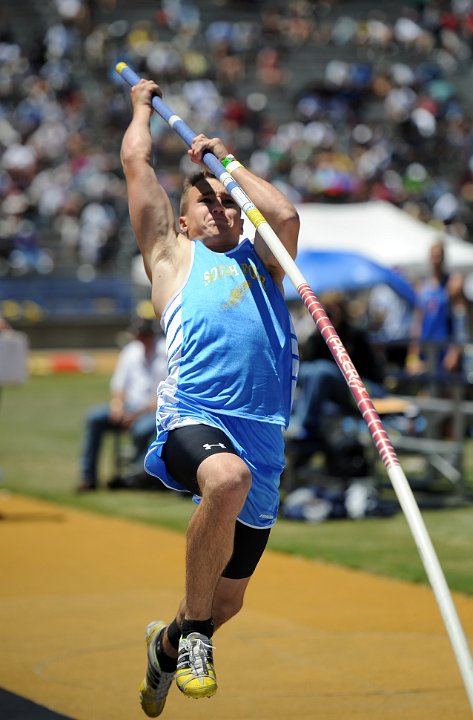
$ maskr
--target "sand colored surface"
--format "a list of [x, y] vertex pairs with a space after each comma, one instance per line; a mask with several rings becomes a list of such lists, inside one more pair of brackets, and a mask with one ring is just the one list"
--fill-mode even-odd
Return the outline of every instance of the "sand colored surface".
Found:
[[[196, 701], [185, 698], [173, 686], [163, 717], [173, 720], [287, 720], [466, 720], [472, 716], [453, 653], [431, 589], [267, 552], [250, 586], [244, 611], [215, 636], [215, 656], [220, 688], [215, 698]], [[152, 618], [171, 619], [182, 593], [184, 538], [179, 534], [5, 494], [0, 497], [0, 686], [78, 720], [131, 720], [145, 717], [138, 704], [137, 689], [145, 669], [144, 628]], [[473, 598], [453, 596], [471, 646], [473, 635]]]

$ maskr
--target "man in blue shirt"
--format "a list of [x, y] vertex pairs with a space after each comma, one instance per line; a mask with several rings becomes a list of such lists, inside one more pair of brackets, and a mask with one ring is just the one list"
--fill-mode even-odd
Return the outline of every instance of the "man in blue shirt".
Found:
[[417, 294], [417, 307], [414, 314], [411, 336], [413, 340], [408, 351], [406, 362], [408, 372], [415, 374], [422, 373], [427, 371], [444, 373], [459, 369], [461, 358], [461, 348], [456, 341], [451, 298], [450, 293], [450, 277], [445, 268], [445, 249], [442, 242], [438, 241], [433, 244], [430, 250], [431, 275], [422, 282]]
[[[212, 651], [212, 632], [240, 610], [246, 587], [262, 554], [277, 513], [280, 475], [284, 464], [282, 430], [288, 423], [298, 362], [297, 343], [282, 293], [283, 270], [260, 237], [239, 244], [242, 225], [240, 208], [219, 180], [202, 172], [185, 184], [177, 229], [170, 201], [157, 179], [151, 163], [152, 143], [149, 128], [152, 93], [162, 94], [157, 84], [142, 79], [132, 90], [133, 117], [123, 139], [121, 156], [127, 183], [131, 221], [152, 287], [152, 302], [166, 336], [169, 377], [158, 387], [157, 436], [147, 455], [145, 467], [171, 487], [192, 492], [198, 502], [187, 531], [185, 595], [171, 624], [153, 620], [147, 627], [148, 669], [140, 689], [142, 709], [150, 717], [161, 715], [172, 679], [184, 694], [196, 698], [213, 696], [217, 688]], [[235, 161], [219, 138], [196, 137], [188, 153], [191, 160], [203, 167], [202, 154], [209, 150], [222, 161], [274, 229], [291, 256], [295, 258], [299, 224], [296, 208], [278, 191]]]

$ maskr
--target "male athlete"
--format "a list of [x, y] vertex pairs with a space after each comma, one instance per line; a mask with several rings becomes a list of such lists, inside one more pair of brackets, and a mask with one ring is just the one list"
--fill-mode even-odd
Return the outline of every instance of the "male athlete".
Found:
[[[154, 620], [147, 628], [148, 669], [140, 688], [141, 706], [149, 717], [161, 715], [173, 677], [182, 693], [193, 698], [211, 697], [217, 690], [211, 639], [214, 631], [240, 610], [246, 588], [265, 547], [278, 510], [280, 475], [284, 466], [283, 427], [288, 425], [298, 363], [297, 342], [282, 293], [283, 271], [260, 237], [239, 243], [243, 223], [238, 205], [219, 181], [203, 172], [185, 182], [177, 228], [168, 196], [158, 181], [151, 163], [152, 141], [149, 128], [152, 94], [162, 95], [159, 86], [151, 81], [141, 80], [131, 91], [133, 116], [122, 142], [121, 158], [127, 183], [130, 217], [152, 288], [152, 302], [166, 337], [169, 377], [158, 386], [157, 436], [146, 457], [145, 468], [171, 488], [193, 493], [197, 504], [187, 530], [185, 594], [174, 620], [169, 625]], [[202, 153], [210, 151], [223, 162], [273, 228], [293, 258], [296, 254], [299, 220], [295, 208], [279, 191], [240, 165], [228, 152], [220, 138], [195, 137], [188, 157], [203, 168]]]

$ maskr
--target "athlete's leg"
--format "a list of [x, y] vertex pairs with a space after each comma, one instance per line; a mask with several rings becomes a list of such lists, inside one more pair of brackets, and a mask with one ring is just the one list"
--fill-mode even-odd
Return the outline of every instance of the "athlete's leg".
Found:
[[[246, 588], [265, 549], [270, 533], [270, 528], [257, 529], [237, 521], [235, 528], [235, 538], [232, 556], [217, 584], [213, 599], [212, 610], [212, 616], [214, 623], [214, 631], [238, 613], [242, 606]], [[177, 657], [178, 637], [178, 630], [182, 625], [182, 621], [185, 616], [185, 597], [181, 602], [175, 619], [163, 636], [163, 650], [171, 657]]]
[[214, 629], [216, 630], [233, 617], [241, 610], [247, 586], [263, 554], [270, 534], [270, 528], [258, 529], [249, 526], [237, 521], [235, 528], [235, 538], [232, 556], [217, 584], [213, 599], [212, 616], [214, 623]]
[[[191, 492], [199, 494], [201, 499], [188, 526], [186, 566], [186, 595], [180, 606], [176, 617], [160, 637], [158, 654], [165, 660], [178, 657], [176, 681], [181, 692], [194, 697], [211, 696], [217, 688], [213, 661], [211, 636], [214, 630], [232, 617], [241, 609], [245, 591], [251, 576], [263, 552], [270, 532], [269, 528], [258, 529], [235, 520], [244, 505], [251, 487], [252, 475], [247, 465], [236, 453], [230, 440], [222, 430], [205, 425], [190, 425], [171, 431], [162, 455], [168, 474]], [[260, 512], [268, 510], [265, 500]], [[275, 511], [271, 500], [269, 510]]]
[[[237, 455], [231, 441], [222, 430], [211, 426], [194, 424], [171, 431], [163, 451], [163, 457], [168, 471], [174, 479], [191, 492], [201, 496], [201, 500], [190, 521], [187, 534], [185, 604], [180, 606], [185, 618], [197, 621], [210, 621], [213, 597], [218, 580], [233, 553], [236, 517], [243, 506], [251, 486], [251, 473], [245, 462]], [[249, 576], [251, 572], [244, 573]]]
[[197, 476], [202, 498], [190, 521], [187, 533], [186, 572], [186, 617], [195, 620], [206, 620], [212, 616], [213, 598], [219, 578], [232, 556], [233, 549], [236, 517], [242, 508], [251, 485], [251, 474], [246, 464], [237, 455], [224, 453], [208, 457], [199, 466]]
[[[251, 578], [234, 579], [221, 576], [218, 581], [213, 599], [212, 612], [212, 616], [214, 623], [214, 632], [234, 616], [241, 610], [246, 589]], [[162, 644], [162, 648], [167, 655], [172, 658], [177, 658], [177, 645], [175, 637], [168, 638], [170, 633], [172, 636], [171, 623], [163, 634]], [[180, 605], [174, 621], [180, 629], [185, 613], [185, 599], [183, 599]]]
[[236, 455], [227, 453], [207, 457], [198, 467], [197, 477], [201, 495], [201, 500], [190, 521], [187, 533], [186, 560], [185, 614], [181, 629], [182, 636], [179, 643], [176, 684], [183, 693], [194, 698], [213, 696], [217, 689], [217, 681], [214, 667], [212, 638], [214, 627], [212, 613], [215, 593], [220, 576], [231, 558], [234, 544], [236, 519], [243, 506], [251, 485], [251, 474], [246, 464]]
[[244, 596], [251, 577], [236, 579], [221, 577], [218, 582], [214, 596], [212, 611], [212, 615], [214, 622], [214, 629], [215, 631], [239, 612], [243, 605]]

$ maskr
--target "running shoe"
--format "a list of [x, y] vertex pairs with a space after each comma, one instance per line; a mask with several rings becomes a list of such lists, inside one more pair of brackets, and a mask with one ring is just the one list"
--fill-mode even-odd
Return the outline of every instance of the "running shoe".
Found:
[[166, 627], [166, 623], [162, 621], [152, 621], [146, 628], [145, 636], [147, 647], [148, 663], [146, 675], [140, 686], [140, 698], [141, 706], [145, 714], [149, 717], [158, 717], [163, 711], [169, 690], [175, 674], [174, 672], [165, 672], [161, 670], [159, 662], [156, 656], [156, 643]]
[[179, 689], [186, 695], [195, 699], [213, 696], [217, 690], [216, 674], [213, 665], [213, 647], [211, 639], [197, 632], [192, 632], [185, 638], [180, 638], [176, 679], [176, 683]]

